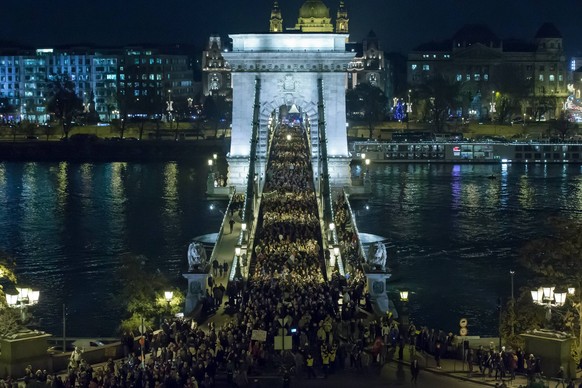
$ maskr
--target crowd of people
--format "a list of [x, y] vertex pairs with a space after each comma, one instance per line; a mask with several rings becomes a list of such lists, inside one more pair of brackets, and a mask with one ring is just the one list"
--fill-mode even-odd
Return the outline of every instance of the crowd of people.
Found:
[[[242, 279], [212, 285], [208, 292], [209, 305], [216, 309], [226, 294], [233, 318], [218, 328], [211, 324], [203, 331], [194, 320], [179, 318], [164, 321], [159, 330], [149, 331], [137, 341], [128, 333], [122, 338], [124, 357], [119, 363], [111, 360], [104, 366], [95, 370], [79, 356], [70, 366], [68, 376], [63, 378], [42, 373], [35, 379], [56, 388], [74, 387], [105, 388], [130, 387], [209, 388], [214, 386], [220, 371], [233, 386], [243, 387], [249, 384], [254, 372], [276, 364], [287, 374], [292, 370], [297, 374], [309, 378], [319, 375], [324, 377], [338, 369], [347, 368], [363, 371], [374, 362], [381, 365], [386, 361], [388, 349], [397, 350], [401, 360], [405, 346], [434, 355], [437, 365], [452, 343], [452, 335], [423, 328], [417, 330], [413, 323], [404, 328], [389, 315], [371, 322], [362, 318], [359, 308], [366, 299], [366, 279], [362, 266], [364, 259], [359, 249], [357, 236], [349, 226], [349, 212], [343, 195], [336, 196], [333, 205], [337, 236], [346, 268], [346, 276], [341, 276], [337, 270], [325, 271], [329, 265], [322, 237], [319, 214], [306, 136], [302, 128], [281, 126], [274, 134], [252, 254], [247, 282]], [[513, 356], [483, 350], [476, 354], [466, 353], [481, 368], [487, 368], [490, 374], [514, 373], [529, 362], [524, 354], [518, 355], [514, 368]], [[275, 348], [275, 338], [289, 335], [292, 339], [291, 349]], [[212, 263], [214, 277], [229, 270]], [[242, 204], [244, 198], [238, 194], [237, 203]], [[418, 376], [418, 362], [416, 368], [411, 375]]]

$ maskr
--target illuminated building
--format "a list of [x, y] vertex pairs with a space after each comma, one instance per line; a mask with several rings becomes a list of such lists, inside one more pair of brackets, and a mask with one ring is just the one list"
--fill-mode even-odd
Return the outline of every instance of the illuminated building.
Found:
[[[470, 101], [454, 114], [467, 116], [469, 111], [473, 111], [476, 117], [489, 116], [495, 112], [491, 105], [491, 94], [499, 95], [520, 88], [516, 80], [523, 81], [522, 94], [535, 97], [546, 96], [562, 102], [568, 94], [567, 88], [568, 66], [564, 54], [561, 34], [552, 24], [546, 23], [539, 29], [532, 42], [528, 42], [498, 38], [488, 27], [481, 25], [467, 25], [460, 29], [451, 39], [441, 42], [432, 42], [420, 45], [408, 54], [407, 77], [408, 85], [413, 88], [420, 86], [428, 79], [436, 75], [443, 75], [448, 79], [463, 83], [463, 88], [470, 96]], [[555, 117], [557, 113], [549, 109], [550, 118]], [[525, 106], [526, 110], [531, 113], [531, 106]], [[556, 112], [562, 104], [556, 103]]]
[[212, 35], [209, 39], [206, 50], [202, 53], [203, 91], [204, 96], [215, 95], [230, 96], [231, 92], [231, 77], [230, 68], [222, 55], [223, 51], [228, 50], [227, 46], [223, 46], [221, 38], [216, 35]]
[[119, 62], [119, 92], [120, 110], [122, 115], [156, 118], [163, 117], [167, 112], [166, 101], [172, 100], [174, 109], [187, 107], [187, 99], [192, 97], [195, 92], [195, 86], [193, 80], [193, 70], [188, 56], [184, 55], [162, 54], [159, 50], [139, 47], [125, 48]]

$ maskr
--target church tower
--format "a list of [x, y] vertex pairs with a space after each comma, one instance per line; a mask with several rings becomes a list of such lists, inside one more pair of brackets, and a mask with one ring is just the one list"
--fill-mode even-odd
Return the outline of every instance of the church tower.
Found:
[[337, 13], [336, 22], [336, 33], [348, 33], [349, 31], [348, 25], [349, 21], [347, 11], [343, 0], [341, 0], [339, 6]]
[[281, 11], [279, 7], [278, 1], [275, 0], [271, 11], [270, 26], [270, 32], [282, 32], [283, 30], [283, 21]]

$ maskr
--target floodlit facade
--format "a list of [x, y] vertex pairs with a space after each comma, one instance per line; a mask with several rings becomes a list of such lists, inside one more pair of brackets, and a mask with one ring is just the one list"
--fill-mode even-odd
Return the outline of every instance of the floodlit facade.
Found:
[[[500, 93], [522, 93], [531, 97], [545, 96], [555, 99], [555, 109], [547, 113], [553, 118], [557, 115], [569, 93], [568, 88], [569, 67], [564, 54], [561, 34], [552, 24], [546, 23], [538, 31], [532, 42], [526, 42], [499, 38], [485, 25], [467, 25], [460, 29], [451, 39], [441, 42], [432, 42], [420, 45], [408, 54], [407, 75], [408, 85], [414, 89], [435, 75], [443, 75], [450, 80], [463, 83], [464, 91], [470, 95], [470, 99], [457, 115], [483, 117], [495, 113], [495, 101]], [[520, 114], [532, 111], [531, 105], [525, 99]], [[527, 86], [527, 90], [517, 90], [520, 83]]]

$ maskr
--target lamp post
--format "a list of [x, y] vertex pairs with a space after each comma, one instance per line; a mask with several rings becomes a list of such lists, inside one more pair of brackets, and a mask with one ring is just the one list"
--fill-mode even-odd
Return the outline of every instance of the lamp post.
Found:
[[335, 229], [335, 223], [331, 222], [329, 224], [329, 241], [333, 241], [333, 233]]
[[340, 249], [338, 245], [334, 245], [333, 248], [334, 261], [332, 262], [330, 262], [330, 267], [333, 268], [335, 267], [337, 261], [340, 254]]
[[167, 106], [166, 106], [168, 121], [170, 124], [170, 131], [172, 128], [172, 118], [173, 106], [173, 102], [171, 99], [171, 89], [169, 89], [168, 92], [168, 99], [166, 103]]
[[410, 116], [412, 112], [411, 93], [412, 92], [409, 88], [408, 93], [408, 99], [406, 108], [407, 116], [407, 122], [406, 127], [408, 131], [409, 128], [409, 124]]
[[493, 90], [491, 93], [490, 110], [490, 114], [492, 122], [493, 120], [493, 113], [496, 113], [496, 109], [495, 94], [496, 92]]
[[[534, 303], [546, 307], [546, 318], [548, 321], [551, 320], [552, 308], [559, 307], [563, 306], [565, 304], [567, 292], [555, 292], [555, 287], [551, 286], [544, 286], [537, 289], [531, 291], [532, 299]], [[575, 288], [571, 287], [567, 289], [569, 294], [571, 290], [571, 295], [575, 294]]]
[[173, 291], [165, 291], [164, 294], [164, 298], [167, 304], [167, 310], [169, 315], [171, 315], [170, 303], [173, 298]]
[[514, 288], [514, 279], [515, 271], [510, 269], [509, 274], [510, 272], [511, 282], [511, 306], [512, 310], [511, 329], [511, 335], [514, 336], [515, 332], [515, 309]]
[[247, 224], [248, 223], [245, 222], [241, 223], [242, 239], [244, 241], [246, 241], [246, 238]]
[[38, 303], [40, 296], [40, 291], [25, 287], [16, 287], [18, 294], [6, 294], [6, 298], [8, 306], [12, 308], [16, 308], [20, 309], [21, 313], [21, 318], [22, 322], [25, 322], [27, 317], [26, 314], [26, 309], [30, 306], [36, 305]]
[[236, 268], [235, 277], [238, 278], [242, 278], [242, 274], [241, 269], [242, 265], [241, 256], [242, 252], [242, 248], [240, 245], [236, 245], [235, 248], [235, 252]]
[[402, 327], [403, 325], [402, 330], [404, 330], [404, 326], [409, 324], [408, 319], [407, 304], [409, 300], [409, 291], [405, 290], [401, 290], [400, 292], [399, 290], [400, 301], [402, 305], [402, 317], [401, 321]]

